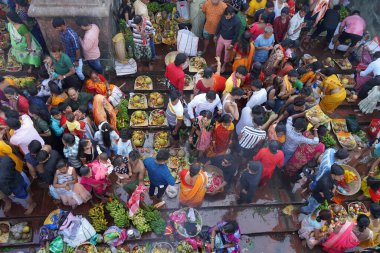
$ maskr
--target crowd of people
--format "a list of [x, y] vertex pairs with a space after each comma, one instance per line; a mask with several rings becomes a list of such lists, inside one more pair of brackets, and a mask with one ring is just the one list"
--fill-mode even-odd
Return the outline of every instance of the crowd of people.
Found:
[[[293, 185], [305, 174], [314, 171], [310, 184], [311, 193], [300, 212], [306, 215], [299, 233], [310, 248], [320, 243], [326, 252], [342, 252], [348, 249], [355, 251], [359, 246], [370, 247], [380, 243], [377, 237], [380, 205], [371, 204], [371, 216], [361, 215], [354, 221], [348, 222], [334, 231], [323, 231], [322, 226], [332, 217], [328, 210], [316, 211], [323, 202], [332, 200], [337, 188], [337, 183], [344, 176], [344, 169], [338, 164], [350, 155], [346, 149], [326, 148], [322, 140], [328, 131], [325, 125], [309, 124], [305, 117], [306, 110], [318, 105], [324, 114], [333, 117], [335, 111], [347, 97], [346, 90], [333, 67], [326, 65], [322, 58], [308, 63], [300, 54], [319, 39], [322, 32], [327, 31], [325, 45], [332, 43], [331, 54], [349, 41], [346, 56], [365, 67], [356, 71], [357, 87], [360, 100], [373, 99], [367, 95], [379, 87], [380, 51], [367, 47], [366, 22], [355, 9], [346, 17], [340, 17], [339, 10], [346, 8], [345, 1], [323, 0], [298, 1], [270, 0], [233, 1], [228, 4], [220, 0], [190, 1], [190, 15], [194, 17], [191, 30], [204, 41], [198, 54], [210, 54], [212, 38], [215, 44], [215, 64], [205, 68], [202, 77], [197, 78], [190, 100], [184, 95], [185, 75], [183, 69], [188, 57], [182, 53], [177, 54], [174, 62], [169, 64], [164, 75], [169, 92], [169, 99], [165, 113], [170, 130], [173, 147], [188, 145], [188, 150], [193, 162], [179, 173], [179, 203], [184, 206], [199, 207], [204, 201], [208, 179], [203, 167], [211, 164], [223, 171], [223, 182], [213, 193], [238, 189], [237, 204], [251, 204], [257, 191], [270, 181], [276, 168], [281, 169]], [[32, 179], [38, 181], [41, 187], [46, 187], [54, 200], [72, 208], [87, 202], [94, 196], [104, 200], [114, 187], [121, 187], [129, 196], [149, 176], [149, 194], [154, 203], [160, 202], [168, 188], [176, 183], [167, 165], [170, 154], [168, 149], [158, 150], [156, 156], [143, 158], [132, 140], [132, 128], [116, 129], [116, 108], [125, 94], [115, 85], [108, 82], [103, 75], [105, 70], [100, 61], [99, 38], [100, 28], [85, 18], [76, 18], [76, 24], [84, 33], [83, 38], [60, 17], [55, 17], [50, 24], [59, 32], [59, 38], [47, 49], [37, 23], [27, 15], [28, 3], [23, 0], [15, 0], [6, 16], [11, 40], [10, 51], [17, 61], [27, 66], [29, 72], [38, 67], [38, 84], [20, 89], [11, 78], [0, 77], [0, 136], [0, 163], [5, 162], [0, 174], [0, 193], [7, 213], [13, 203], [21, 205], [27, 214], [31, 214], [36, 206], [30, 187]], [[124, 0], [119, 11], [119, 19], [125, 19], [133, 35], [135, 60], [151, 60], [155, 58], [154, 27], [149, 21], [148, 0], [137, 0], [132, 3]], [[230, 252], [239, 252], [240, 231], [236, 222], [221, 222], [211, 230], [211, 246], [217, 248], [216, 236], [223, 236], [217, 241]], [[378, 180], [374, 174], [380, 161], [376, 161], [371, 170], [365, 194], [379, 202]], [[380, 154], [379, 137], [370, 143], [376, 157]], [[88, 64], [92, 72], [84, 73], [83, 64]], [[231, 66], [232, 74], [223, 77]], [[184, 129], [187, 134], [185, 139], [180, 132]], [[185, 125], [186, 119], [191, 123], [191, 127]]]

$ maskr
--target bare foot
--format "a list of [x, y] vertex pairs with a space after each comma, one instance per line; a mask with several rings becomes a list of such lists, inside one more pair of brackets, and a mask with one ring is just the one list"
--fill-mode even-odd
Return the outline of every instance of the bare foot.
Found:
[[10, 201], [6, 201], [5, 204], [4, 208], [4, 212], [6, 212], [10, 211], [11, 207], [12, 206]]
[[32, 203], [31, 203], [29, 207], [24, 213], [26, 215], [30, 215], [33, 211], [37, 204], [34, 202]]

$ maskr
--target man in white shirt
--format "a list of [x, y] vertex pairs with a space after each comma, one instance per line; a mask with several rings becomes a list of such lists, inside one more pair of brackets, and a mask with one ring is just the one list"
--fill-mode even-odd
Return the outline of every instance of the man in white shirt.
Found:
[[360, 99], [363, 99], [367, 97], [369, 91], [375, 86], [380, 85], [380, 51], [377, 51], [373, 56], [374, 61], [370, 63], [366, 69], [366, 70], [360, 72], [360, 76], [366, 76], [370, 74], [371, 73], [373, 73], [374, 78], [373, 78], [366, 82], [362, 88], [360, 89], [359, 94], [358, 93]]
[[29, 153], [29, 151], [28, 146], [31, 141], [36, 140], [40, 142], [42, 146], [43, 145], [45, 144], [44, 141], [33, 126], [33, 122], [29, 116], [25, 114], [21, 116], [21, 123], [19, 119], [9, 118], [6, 121], [6, 125], [7, 123], [8, 127], [14, 130], [14, 134], [11, 136], [10, 140], [10, 144], [14, 145], [19, 147], [21, 151], [25, 154]]
[[263, 88], [263, 83], [260, 81], [262, 80], [254, 80], [251, 85], [251, 90], [252, 88], [253, 92], [249, 100], [246, 105], [246, 107], [248, 107], [252, 109], [255, 105], [261, 105], [267, 101], [267, 93], [266, 89]]
[[[222, 114], [222, 106], [221, 101], [219, 97], [216, 93], [215, 91], [208, 91], [205, 95], [205, 93], [195, 96], [192, 100], [188, 105], [188, 114], [192, 122], [194, 122], [196, 117], [200, 114], [201, 111], [206, 110], [210, 111], [213, 113], [216, 107], [218, 110], [218, 114]], [[194, 115], [194, 111], [195, 109], [195, 113]]]
[[304, 23], [304, 18], [308, 10], [306, 6], [304, 6], [299, 10], [297, 14], [294, 15], [290, 21], [288, 30], [286, 36], [288, 38], [292, 40], [297, 40], [299, 39], [302, 28], [306, 27], [306, 23]]
[[248, 107], [244, 107], [241, 112], [241, 115], [239, 120], [237, 124], [236, 125], [236, 133], [239, 135], [244, 127], [247, 126], [252, 127], [253, 125], [253, 121], [252, 108]]
[[171, 91], [170, 96], [169, 102], [165, 113], [166, 117], [167, 120], [172, 133], [173, 141], [173, 146], [177, 147], [178, 146], [179, 136], [179, 130], [182, 125], [183, 125], [184, 113], [184, 109], [182, 104], [180, 100], [181, 95], [179, 91]]

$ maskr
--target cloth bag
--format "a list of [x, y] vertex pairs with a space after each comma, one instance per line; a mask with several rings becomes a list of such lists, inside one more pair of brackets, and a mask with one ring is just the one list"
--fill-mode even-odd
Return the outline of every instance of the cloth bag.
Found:
[[190, 18], [190, 9], [189, 5], [187, 1], [178, 1], [176, 4], [176, 8], [180, 16], [181, 17], [186, 20], [189, 20]]
[[199, 38], [196, 36], [190, 31], [186, 29], [183, 29], [178, 31], [177, 40], [177, 51], [181, 53], [184, 53], [189, 56], [196, 56], [198, 47]]

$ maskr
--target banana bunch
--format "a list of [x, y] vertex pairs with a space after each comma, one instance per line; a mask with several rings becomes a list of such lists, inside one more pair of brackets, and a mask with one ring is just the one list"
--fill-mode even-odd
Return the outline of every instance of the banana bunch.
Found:
[[134, 215], [131, 219], [133, 224], [136, 228], [141, 234], [147, 232], [152, 231], [152, 230], [144, 215], [144, 211], [140, 208]]
[[104, 212], [104, 208], [103, 204], [95, 204], [94, 207], [89, 210], [89, 217], [91, 218], [94, 229], [98, 232], [100, 232], [106, 230], [108, 227], [108, 223], [106, 219], [105, 218]]
[[107, 203], [106, 208], [110, 213], [111, 217], [113, 217], [115, 225], [120, 228], [125, 228], [129, 226], [129, 216], [126, 209], [120, 201], [116, 199], [111, 200], [113, 201]]

